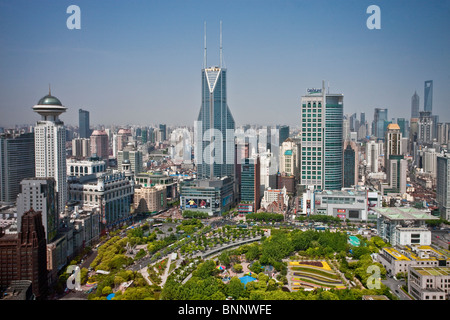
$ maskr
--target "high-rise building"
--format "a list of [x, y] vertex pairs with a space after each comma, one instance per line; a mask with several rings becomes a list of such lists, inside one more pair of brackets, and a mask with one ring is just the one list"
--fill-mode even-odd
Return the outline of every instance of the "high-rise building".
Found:
[[450, 220], [450, 154], [448, 153], [437, 156], [437, 163], [436, 186], [436, 201], [437, 201], [440, 213], [442, 219]]
[[403, 155], [390, 155], [389, 160], [389, 173], [387, 174], [388, 182], [389, 186], [382, 186], [383, 194], [392, 193], [398, 193], [402, 194], [406, 193], [407, 164], [407, 160], [405, 160]]
[[125, 160], [129, 160], [130, 164], [130, 168], [133, 173], [137, 174], [143, 171], [143, 163], [142, 152], [138, 150], [131, 146], [127, 146], [123, 150], [118, 152], [117, 162], [119, 170], [121, 170], [122, 166], [122, 164]]
[[427, 80], [429, 81], [425, 81], [424, 90], [424, 111], [428, 111], [428, 112], [432, 113], [432, 106], [433, 86], [433, 80]]
[[419, 116], [419, 106], [420, 100], [419, 95], [415, 92], [411, 99], [411, 118], [418, 118]]
[[21, 221], [24, 213], [32, 209], [41, 212], [42, 216], [42, 222], [44, 226], [44, 230], [47, 243], [51, 243], [55, 238], [58, 232], [59, 216], [57, 210], [57, 196], [55, 182], [54, 178], [29, 178], [24, 180], [20, 183], [22, 191], [17, 197], [17, 219], [18, 231], [21, 232]]
[[387, 126], [386, 136], [384, 144], [385, 148], [384, 152], [385, 162], [385, 168], [388, 175], [389, 169], [389, 163], [391, 155], [401, 155], [402, 151], [401, 146], [402, 133], [401, 135], [399, 124], [392, 123]]
[[84, 109], [79, 109], [79, 138], [89, 138], [91, 134], [90, 127], [89, 111], [83, 110]]
[[59, 115], [68, 109], [63, 106], [61, 102], [49, 92], [49, 94], [43, 97], [33, 108], [34, 111], [41, 115], [41, 120], [37, 121], [35, 128], [35, 177], [42, 178], [53, 177], [56, 182], [56, 189], [58, 193], [58, 212], [64, 211], [68, 193], [67, 185], [66, 166], [66, 151], [65, 147], [66, 137], [66, 131], [63, 122], [59, 119]]
[[374, 115], [373, 125], [372, 129], [373, 133], [376, 137], [380, 139], [384, 139], [385, 137], [385, 130], [387, 126], [388, 118], [388, 109], [384, 108], [375, 108]]
[[167, 128], [166, 124], [161, 124], [159, 125], [160, 135], [160, 141], [166, 141], [167, 139]]
[[202, 102], [196, 125], [196, 135], [197, 133], [195, 160], [196, 158], [198, 177], [200, 179], [211, 179], [215, 177], [233, 176], [234, 172], [234, 137], [227, 139], [227, 130], [235, 130], [235, 122], [227, 103], [226, 77], [228, 69], [219, 67], [202, 68]]
[[437, 142], [442, 145], [442, 144], [447, 145], [449, 141], [450, 135], [450, 123], [438, 123], [437, 130]]
[[369, 172], [375, 172], [375, 173], [379, 171], [379, 163], [378, 158], [380, 153], [379, 152], [379, 143], [378, 143], [373, 140], [371, 140], [367, 142], [365, 156], [366, 154], [366, 165], [368, 169]]
[[430, 144], [432, 143], [433, 135], [433, 119], [430, 111], [421, 111], [419, 112], [418, 131], [418, 135], [417, 139], [419, 143], [426, 144]]
[[306, 186], [314, 186], [319, 189], [332, 190], [337, 190], [342, 188], [343, 180], [343, 95], [325, 93], [325, 89], [323, 84], [322, 89], [308, 89], [308, 94], [301, 97], [301, 151], [300, 155], [301, 173], [300, 184]]
[[299, 175], [298, 166], [298, 145], [290, 137], [281, 144], [280, 149], [280, 172], [285, 174], [289, 176], [295, 176], [297, 179]]
[[281, 146], [284, 141], [289, 138], [290, 129], [289, 126], [285, 125], [283, 125], [278, 127], [279, 131], [279, 145]]
[[108, 159], [109, 157], [109, 141], [108, 136], [106, 132], [102, 130], [94, 130], [90, 138], [90, 145], [91, 149], [90, 152], [92, 156], [96, 156], [102, 159]]
[[45, 299], [48, 287], [47, 268], [47, 250], [44, 230], [40, 213], [32, 210], [23, 213], [23, 218], [19, 224], [21, 231], [17, 234], [5, 234], [1, 227], [0, 229], [0, 288], [4, 289], [15, 283], [29, 281], [31, 282], [32, 295], [34, 295], [33, 299]]
[[86, 158], [91, 156], [91, 150], [90, 139], [86, 138], [77, 138], [72, 140], [72, 156], [78, 158]]
[[[128, 129], [120, 128], [117, 134], [117, 147], [116, 152], [121, 151], [128, 145], [130, 138], [131, 136], [132, 138], [132, 134], [130, 129]], [[117, 156], [117, 154], [114, 155]]]
[[256, 212], [260, 207], [260, 202], [261, 198], [260, 193], [260, 161], [258, 156], [250, 158], [246, 158], [241, 165], [241, 179], [240, 202], [238, 206], [239, 212], [243, 213]]
[[34, 133], [28, 133], [21, 134], [11, 133], [2, 133], [0, 136], [0, 202], [15, 202], [16, 198], [20, 191], [20, 181], [26, 178], [35, 176], [35, 163], [34, 140]]
[[400, 131], [402, 135], [402, 137], [406, 137], [408, 136], [407, 132], [408, 128], [408, 123], [405, 118], [398, 118], [397, 121], [398, 126], [400, 127]]
[[358, 150], [355, 142], [351, 141], [344, 141], [344, 147], [343, 178], [343, 188], [349, 188], [354, 187], [358, 182], [358, 163], [357, 158], [358, 154]]
[[45, 230], [43, 225], [41, 212], [36, 212], [32, 209], [23, 214], [21, 221], [21, 226], [20, 231], [18, 234], [18, 251], [17, 260], [18, 278], [21, 280], [28, 280], [32, 281], [32, 290], [37, 299], [44, 298], [47, 293], [48, 285], [47, 262], [47, 250], [45, 234]]

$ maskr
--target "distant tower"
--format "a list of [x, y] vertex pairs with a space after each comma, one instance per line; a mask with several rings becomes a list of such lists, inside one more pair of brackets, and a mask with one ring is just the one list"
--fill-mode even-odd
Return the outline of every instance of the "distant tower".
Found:
[[429, 111], [431, 114], [432, 112], [432, 106], [433, 86], [433, 80], [427, 80], [429, 81], [425, 81], [424, 92], [424, 111]]
[[89, 138], [91, 134], [90, 133], [90, 128], [89, 111], [83, 110], [84, 109], [79, 109], [79, 138]]
[[102, 130], [94, 130], [90, 138], [91, 155], [93, 156], [95, 155], [100, 158], [103, 159], [107, 160], [109, 157], [109, 147], [108, 149], [109, 143], [108, 136], [106, 132]]
[[234, 176], [234, 135], [232, 141], [227, 141], [226, 136], [227, 129], [235, 130], [235, 122], [227, 103], [227, 88], [226, 81], [227, 69], [222, 67], [222, 44], [220, 47], [220, 67], [215, 66], [207, 68], [206, 63], [206, 30], [205, 33], [205, 48], [204, 67], [202, 70], [202, 102], [196, 125], [196, 152], [195, 156], [198, 170], [198, 178], [203, 179], [211, 179], [215, 177]]
[[66, 111], [67, 108], [63, 106], [59, 99], [51, 95], [49, 90], [49, 94], [45, 96], [33, 107], [33, 111], [41, 115], [41, 120], [37, 121], [35, 128], [35, 176], [41, 178], [51, 177], [55, 179], [56, 183], [56, 189], [58, 193], [58, 213], [64, 211], [68, 195], [68, 189], [66, 171], [66, 132], [64, 124], [59, 118], [60, 114]]
[[354, 187], [358, 182], [358, 163], [357, 159], [358, 151], [355, 141], [344, 141], [343, 170], [343, 188], [349, 188]]
[[415, 92], [411, 99], [411, 118], [419, 118], [419, 107], [420, 99], [417, 93], [418, 92]]

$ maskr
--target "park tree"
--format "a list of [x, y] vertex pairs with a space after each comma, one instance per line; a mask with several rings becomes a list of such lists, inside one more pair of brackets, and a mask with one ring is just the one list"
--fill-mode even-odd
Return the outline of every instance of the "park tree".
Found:
[[243, 283], [236, 277], [232, 277], [226, 288], [226, 291], [228, 296], [232, 296], [235, 299], [242, 297], [245, 291], [245, 287]]

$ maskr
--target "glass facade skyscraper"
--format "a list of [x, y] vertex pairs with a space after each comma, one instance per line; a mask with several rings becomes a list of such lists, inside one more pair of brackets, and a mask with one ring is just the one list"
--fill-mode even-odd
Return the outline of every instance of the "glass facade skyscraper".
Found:
[[4, 134], [0, 134], [0, 202], [15, 202], [18, 194], [20, 193], [20, 183], [23, 179], [35, 176], [35, 163], [34, 140], [34, 133], [25, 133], [21, 134], [17, 133], [6, 133]]
[[212, 67], [202, 69], [202, 102], [196, 125], [195, 139], [196, 147], [195, 158], [197, 165], [197, 177], [200, 179], [211, 179], [215, 177], [234, 176], [234, 135], [227, 138], [227, 129], [234, 134], [235, 122], [227, 103], [227, 93], [226, 78], [227, 72], [226, 68]]
[[89, 111], [83, 110], [84, 109], [79, 109], [79, 137], [82, 138], [89, 138], [91, 134], [90, 128], [90, 124]]

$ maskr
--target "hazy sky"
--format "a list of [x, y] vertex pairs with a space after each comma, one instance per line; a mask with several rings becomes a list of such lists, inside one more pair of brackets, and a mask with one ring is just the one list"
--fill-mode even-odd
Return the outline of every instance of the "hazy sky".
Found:
[[[237, 124], [285, 124], [296, 126], [299, 121], [299, 100], [309, 87], [320, 87], [323, 79], [330, 83], [330, 93], [344, 93], [344, 113], [365, 112], [368, 119], [372, 120], [374, 107], [389, 108], [388, 117], [410, 117], [411, 97], [416, 89], [423, 109], [424, 80], [434, 80], [433, 111], [440, 116], [440, 121], [450, 121], [450, 1], [349, 0], [321, 1], [313, 0], [303, 1], [223, 0], [217, 1], [175, 0], [153, 1], [148, 0], [42, 1], [0, 0], [0, 126], [9, 127], [19, 124], [34, 124], [39, 117], [31, 109], [41, 97], [47, 94], [49, 82], [53, 93], [69, 110], [60, 117], [67, 124], [78, 125], [78, 108], [90, 110], [91, 124], [141, 124], [194, 125], [201, 103], [201, 71], [203, 60], [203, 25], [207, 23], [208, 65], [219, 64], [219, 22], [223, 20], [223, 50], [225, 64], [228, 70], [228, 104]], [[381, 10], [381, 30], [369, 30], [366, 25], [368, 5], [377, 4]], [[71, 14], [66, 13], [67, 7], [74, 4], [81, 8], [81, 30], [69, 30], [65, 24]]]

